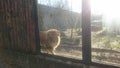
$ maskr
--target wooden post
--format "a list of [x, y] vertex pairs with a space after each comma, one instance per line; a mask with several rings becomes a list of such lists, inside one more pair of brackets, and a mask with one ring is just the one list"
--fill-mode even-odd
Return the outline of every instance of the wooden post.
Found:
[[33, 5], [34, 16], [35, 24], [35, 31], [36, 43], [36, 54], [40, 54], [40, 48], [41, 50], [40, 45], [40, 40], [39, 33], [38, 20], [38, 16], [37, 12], [38, 14], [37, 9], [37, 0], [32, 1], [34, 2]]
[[82, 0], [82, 51], [83, 63], [88, 64], [91, 62], [91, 15], [90, 4], [89, 0]]

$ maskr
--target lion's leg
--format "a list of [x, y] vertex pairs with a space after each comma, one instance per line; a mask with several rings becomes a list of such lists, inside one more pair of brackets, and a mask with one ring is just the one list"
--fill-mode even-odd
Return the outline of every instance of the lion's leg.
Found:
[[53, 51], [52, 49], [52, 54], [55, 55], [54, 49]]
[[49, 52], [54, 55], [55, 54], [54, 49], [55, 48], [50, 48]]

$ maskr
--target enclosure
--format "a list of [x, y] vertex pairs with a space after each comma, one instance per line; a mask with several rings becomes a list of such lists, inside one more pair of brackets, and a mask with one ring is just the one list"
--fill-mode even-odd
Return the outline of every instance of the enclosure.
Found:
[[[117, 1], [107, 1], [101, 0], [97, 1], [95, 0], [91, 0], [87, 3], [91, 4], [88, 7], [88, 5], [84, 7], [84, 1], [80, 0], [75, 1], [71, 0], [38, 0], [38, 24], [41, 24], [37, 26], [41, 28], [39, 28], [39, 31], [44, 31], [52, 28], [57, 29], [61, 32], [61, 42], [59, 46], [56, 50], [57, 55], [81, 60], [82, 58], [84, 59], [83, 54], [82, 53], [86, 50], [85, 52], [90, 52], [91, 50], [91, 54], [89, 53], [87, 55], [89, 59], [86, 59], [94, 62], [107, 64], [111, 64], [119, 66], [120, 59], [120, 47], [119, 49], [120, 43], [120, 33], [119, 24], [120, 26], [119, 19], [119, 9], [117, 8], [118, 4]], [[40, 27], [42, 24], [42, 30], [41, 27]], [[91, 60], [90, 60], [90, 56], [91, 56]], [[113, 3], [114, 5], [114, 6], [112, 5]], [[107, 6], [105, 5], [108, 4]], [[85, 49], [84, 48], [85, 46]]]
[[[105, 1], [101, 0], [98, 1], [94, 0], [75, 0], [77, 1], [69, 0], [0, 0], [0, 50], [0, 59], [4, 59], [1, 61], [3, 62], [12, 68], [35, 68], [33, 67], [40, 68], [38, 67], [47, 68], [67, 68], [65, 67], [72, 68], [119, 68], [120, 58], [120, 33], [119, 24], [120, 26], [119, 19], [118, 6], [118, 1], [112, 1], [112, 0], [108, 3], [108, 0]], [[42, 52], [41, 47], [39, 35], [40, 31], [45, 31], [49, 29], [57, 29], [60, 31], [61, 35], [61, 40], [60, 45], [56, 48], [55, 52], [56, 54], [54, 55]], [[114, 4], [114, 7], [109, 5]], [[104, 9], [106, 11], [100, 11]], [[108, 5], [109, 6], [105, 6], [107, 3]]]

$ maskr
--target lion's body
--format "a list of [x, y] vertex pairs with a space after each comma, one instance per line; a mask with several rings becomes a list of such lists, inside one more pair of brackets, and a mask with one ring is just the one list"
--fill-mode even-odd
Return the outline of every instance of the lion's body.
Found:
[[54, 29], [51, 29], [47, 31], [41, 31], [40, 34], [40, 42], [42, 50], [46, 51], [46, 52], [54, 54], [55, 49], [59, 46], [61, 40], [60, 37], [60, 32], [58, 30]]

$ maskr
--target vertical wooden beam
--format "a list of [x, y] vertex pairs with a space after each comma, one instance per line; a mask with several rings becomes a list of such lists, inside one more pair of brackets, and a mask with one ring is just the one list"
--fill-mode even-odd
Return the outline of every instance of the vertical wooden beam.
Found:
[[90, 0], [82, 0], [82, 51], [83, 63], [88, 64], [91, 62], [91, 15], [90, 4]]
[[36, 43], [36, 54], [39, 54], [40, 52], [40, 44], [39, 31], [38, 22], [38, 18], [37, 5], [37, 0], [32, 1], [34, 2], [33, 5], [34, 16], [35, 24], [35, 31]]

